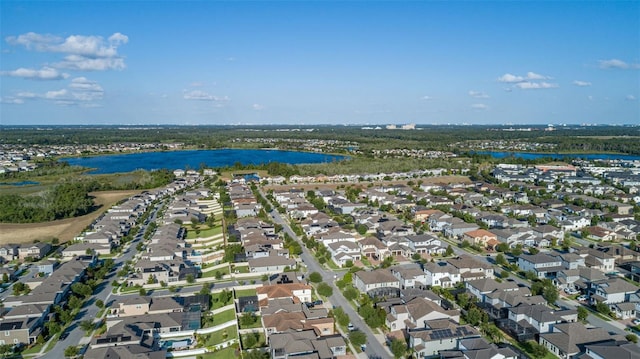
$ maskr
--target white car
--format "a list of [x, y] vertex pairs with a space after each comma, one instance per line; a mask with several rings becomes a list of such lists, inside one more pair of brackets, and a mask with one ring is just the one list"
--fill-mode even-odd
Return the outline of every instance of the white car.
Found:
[[586, 295], [582, 295], [576, 298], [578, 299], [576, 300], [581, 301], [586, 301], [588, 299]]
[[566, 287], [568, 288], [564, 288], [564, 291], [566, 294], [573, 295], [580, 293], [575, 289], [573, 288], [570, 288]]
[[632, 322], [634, 326], [636, 326], [640, 325], [640, 319], [634, 319]]

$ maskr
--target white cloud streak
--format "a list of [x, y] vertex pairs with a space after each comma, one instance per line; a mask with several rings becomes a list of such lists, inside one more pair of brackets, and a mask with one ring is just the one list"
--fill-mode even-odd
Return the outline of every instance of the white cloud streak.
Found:
[[208, 93], [204, 91], [198, 90], [193, 90], [191, 91], [186, 91], [182, 97], [186, 100], [211, 101], [221, 102], [225, 101], [229, 101], [229, 98], [227, 96], [221, 97], [215, 96]]
[[522, 89], [548, 89], [560, 87], [558, 85], [554, 83], [542, 82], [532, 82], [526, 81], [528, 82], [521, 82], [514, 85], [516, 87]]
[[483, 92], [475, 91], [474, 92], [473, 90], [468, 92], [468, 95], [474, 98], [483, 99], [489, 98], [490, 96]]
[[17, 36], [10, 36], [6, 38], [7, 43], [17, 46], [24, 46], [26, 49], [41, 52], [61, 53], [66, 54], [63, 61], [53, 64], [54, 67], [82, 71], [92, 71], [121, 70], [126, 67], [123, 59], [118, 53], [118, 49], [120, 45], [128, 43], [129, 37], [118, 32], [113, 34], [106, 40], [100, 36], [72, 35], [64, 38], [48, 34], [39, 34], [31, 32]]
[[628, 63], [624, 61], [617, 59], [610, 59], [608, 60], [602, 60], [598, 61], [599, 67], [602, 69], [640, 69], [640, 64], [636, 63]]
[[592, 83], [591, 82], [576, 80], [572, 82], [575, 86], [584, 87], [588, 87], [592, 85]]
[[476, 110], [480, 110], [482, 111], [487, 110], [490, 108], [486, 104], [478, 103], [476, 104], [471, 105], [472, 108]]
[[38, 70], [27, 68], [19, 68], [15, 70], [9, 71], [4, 71], [0, 72], [3, 76], [18, 77], [25, 79], [46, 81], [53, 80], [60, 80], [68, 78], [70, 75], [66, 73], [59, 72], [57, 69], [49, 67], [44, 67]]

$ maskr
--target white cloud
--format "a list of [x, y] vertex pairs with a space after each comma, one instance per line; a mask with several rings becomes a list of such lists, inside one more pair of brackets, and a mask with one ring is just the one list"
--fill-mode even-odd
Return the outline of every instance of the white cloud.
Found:
[[16, 77], [20, 77], [25, 79], [40, 80], [60, 80], [68, 78], [70, 74], [59, 72], [57, 69], [49, 67], [44, 67], [40, 70], [25, 68], [19, 68], [15, 70], [11, 71], [5, 71], [1, 72], [2, 75], [7, 76]]
[[522, 76], [518, 76], [508, 73], [507, 73], [502, 76], [498, 78], [499, 83], [500, 82], [509, 83], [516, 83], [524, 81], [524, 79]]
[[550, 77], [542, 75], [532, 72], [527, 72], [526, 78], [529, 80], [541, 80], [550, 79]]
[[64, 58], [64, 60], [53, 65], [56, 67], [79, 71], [92, 71], [119, 70], [123, 70], [126, 66], [123, 58], [116, 57], [112, 58], [90, 58], [78, 55], [69, 55]]
[[590, 95], [586, 97], [589, 99], [587, 100], [593, 101], [594, 99], [595, 98], [591, 95]]
[[38, 97], [38, 95], [36, 93], [24, 91], [21, 91], [16, 94], [17, 97], [29, 99], [33, 99]]
[[3, 97], [1, 98], [0, 99], [0, 103], [5, 104], [23, 104], [24, 102], [24, 100], [19, 98], [11, 97]]
[[626, 100], [631, 101], [635, 101], [636, 99], [637, 98], [633, 95], [627, 95], [625, 98]]
[[587, 87], [592, 85], [592, 83], [591, 82], [576, 80], [572, 82], [574, 83], [573, 84], [580, 87]]
[[212, 95], [204, 91], [198, 90], [193, 90], [191, 91], [186, 91], [183, 96], [184, 99], [189, 100], [212, 101], [228, 101], [229, 99], [228, 97], [224, 96], [225, 97], [220, 97]]
[[617, 59], [612, 59], [608, 60], [602, 60], [598, 61], [600, 69], [640, 69], [640, 64], [634, 63], [636, 64], [632, 63], [631, 64], [621, 60]]
[[56, 91], [49, 91], [45, 93], [44, 98], [47, 99], [58, 99], [67, 97], [68, 91], [69, 90], [63, 89]]
[[434, 99], [431, 97], [426, 95], [422, 97], [422, 99], [428, 101]]
[[558, 85], [554, 83], [542, 82], [532, 82], [526, 81], [528, 82], [521, 82], [514, 85], [516, 87], [522, 89], [548, 89], [560, 87]]
[[75, 90], [81, 91], [98, 92], [102, 92], [104, 91], [102, 87], [94, 81], [89, 80], [85, 77], [78, 77], [73, 79], [69, 87]]
[[254, 110], [259, 111], [263, 110], [264, 108], [265, 107], [259, 104], [253, 104], [252, 107]]
[[478, 103], [476, 104], [471, 105], [472, 108], [476, 110], [487, 110], [490, 108], [485, 104]]
[[473, 90], [468, 92], [469, 96], [480, 99], [489, 98], [490, 96], [483, 92], [475, 91], [474, 92]]
[[54, 67], [83, 71], [123, 70], [126, 67], [123, 59], [118, 53], [118, 47], [128, 42], [128, 36], [118, 32], [113, 34], [106, 40], [100, 36], [73, 35], [63, 38], [48, 34], [39, 34], [31, 32], [22, 35], [6, 37], [6, 41], [12, 45], [21, 45], [28, 49], [43, 52], [63, 53], [66, 54], [64, 60], [53, 65]]

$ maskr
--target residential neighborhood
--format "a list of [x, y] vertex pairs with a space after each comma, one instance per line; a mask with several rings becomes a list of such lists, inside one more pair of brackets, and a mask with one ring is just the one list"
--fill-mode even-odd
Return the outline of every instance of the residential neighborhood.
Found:
[[[634, 243], [640, 238], [638, 215], [639, 163], [610, 163], [605, 169], [585, 162], [562, 166], [497, 165], [484, 181], [439, 182], [437, 177], [403, 173], [385, 174], [351, 182], [348, 178], [250, 178], [238, 174], [223, 180], [213, 171], [175, 170], [176, 179], [164, 188], [141, 192], [109, 208], [70, 243], [5, 244], [0, 249], [3, 276], [1, 344], [21, 349], [26, 357], [82, 356], [86, 358], [121, 358], [210, 357], [221, 350], [248, 357], [256, 353], [274, 358], [304, 357], [315, 358], [413, 357], [418, 358], [606, 358], [613, 353], [640, 356], [637, 340], [640, 304], [640, 252]], [[75, 335], [76, 343], [66, 342], [67, 335]], [[90, 318], [83, 314], [89, 307], [94, 314]]]

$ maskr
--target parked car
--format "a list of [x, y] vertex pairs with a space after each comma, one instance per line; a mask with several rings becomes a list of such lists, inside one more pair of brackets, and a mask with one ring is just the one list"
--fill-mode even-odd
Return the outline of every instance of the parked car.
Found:
[[578, 299], [576, 300], [581, 301], [586, 301], [588, 299], [586, 295], [582, 295], [576, 298]]
[[347, 327], [347, 328], [349, 331], [353, 331], [355, 328], [353, 324], [351, 323], [349, 323]]
[[636, 326], [640, 325], [640, 319], [634, 319], [632, 322], [633, 325]]
[[574, 295], [579, 293], [576, 289], [567, 287], [565, 289], [564, 287], [564, 292], [569, 295]]

